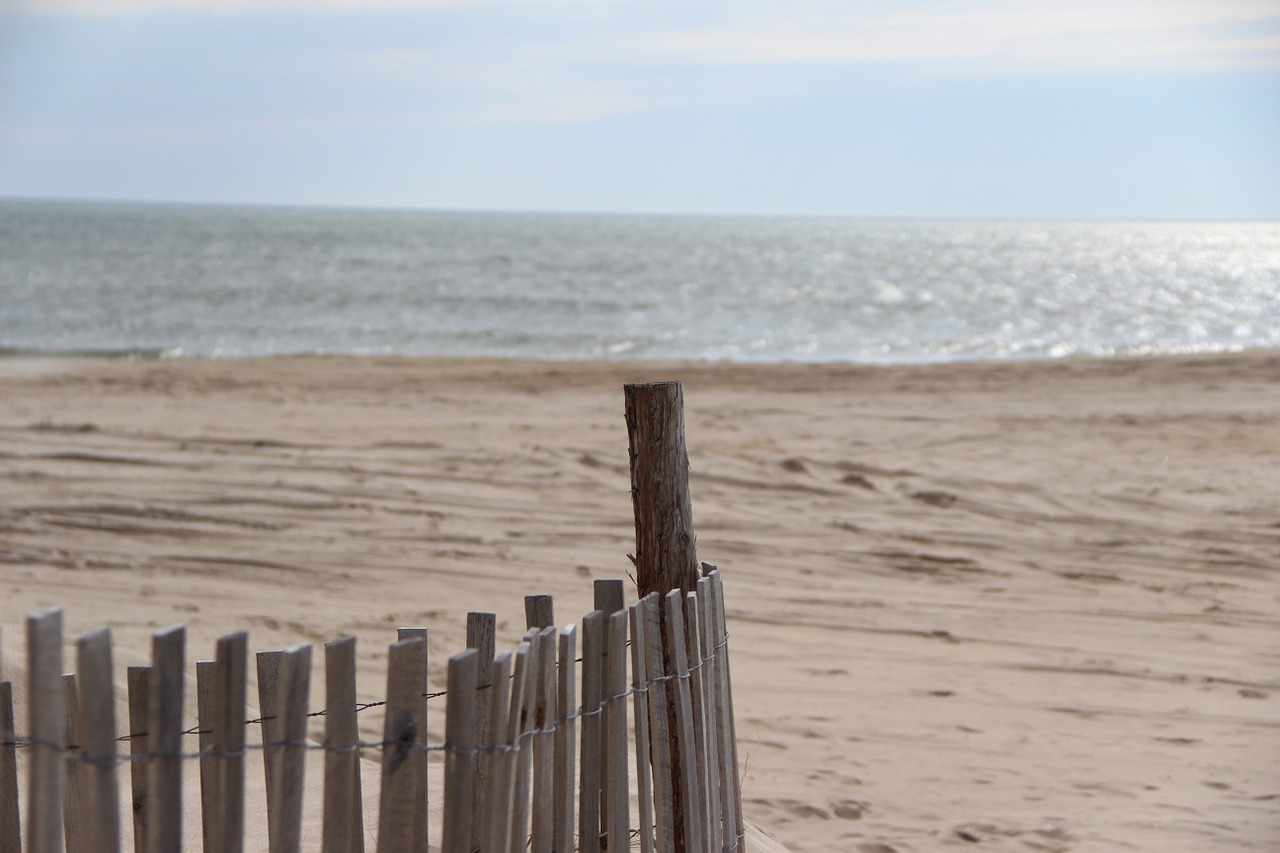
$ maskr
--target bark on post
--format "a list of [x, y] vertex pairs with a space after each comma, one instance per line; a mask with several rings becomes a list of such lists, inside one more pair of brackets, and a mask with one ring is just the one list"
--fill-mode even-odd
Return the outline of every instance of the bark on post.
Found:
[[678, 588], [687, 593], [695, 590], [698, 575], [692, 514], [688, 480], [688, 462], [684, 430], [682, 385], [673, 381], [624, 385], [625, 413], [629, 439], [632, 494], [636, 531], [636, 567], [639, 599], [654, 591], [664, 597], [670, 590]]
[[[624, 385], [625, 413], [629, 439], [632, 494], [636, 531], [636, 576], [639, 598], [655, 592], [661, 599], [677, 588], [683, 595], [696, 589], [698, 570], [688, 477], [688, 460], [685, 440], [682, 385], [675, 381]], [[676, 737], [674, 690], [667, 693], [667, 714], [670, 733], [670, 769], [677, 779], [685, 763], [692, 762], [691, 744], [683, 743]], [[684, 833], [686, 804], [678, 786], [674, 786], [672, 804], [675, 829], [675, 853], [684, 853], [694, 846]], [[671, 649], [663, 631], [664, 658], [671, 673]], [[666, 763], [654, 755], [655, 766]]]

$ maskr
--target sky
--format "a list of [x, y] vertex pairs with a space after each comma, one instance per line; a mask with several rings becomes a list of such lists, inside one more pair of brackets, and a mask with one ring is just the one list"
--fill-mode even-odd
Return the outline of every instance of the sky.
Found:
[[791, 0], [627, 0], [0, 0], [0, 196], [410, 208], [790, 215], [1196, 219], [1280, 219], [1280, 0]]

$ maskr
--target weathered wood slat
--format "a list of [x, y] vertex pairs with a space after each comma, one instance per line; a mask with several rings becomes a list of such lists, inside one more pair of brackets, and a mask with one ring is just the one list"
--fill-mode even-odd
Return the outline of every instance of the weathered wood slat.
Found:
[[21, 826], [16, 747], [16, 731], [13, 698], [13, 683], [5, 680], [0, 685], [0, 853], [21, 853]]
[[214, 835], [222, 817], [217, 814], [218, 806], [215, 789], [216, 785], [215, 761], [210, 753], [212, 748], [216, 661], [199, 659], [196, 663], [197, 687], [197, 726], [198, 730], [201, 815], [203, 850], [214, 851]]
[[[507, 835], [509, 824], [509, 798], [506, 780], [511, 777], [507, 767], [507, 752], [500, 750], [490, 752], [489, 773], [486, 779], [487, 790], [485, 799], [488, 806], [483, 815], [483, 824], [479, 849], [483, 851], [506, 851], [509, 846]], [[513, 653], [507, 652], [497, 656], [492, 666], [491, 715], [492, 746], [509, 744], [508, 729], [508, 702], [513, 683]]]
[[133, 759], [130, 764], [134, 849], [135, 853], [149, 853], [149, 798], [148, 794], [149, 762], [140, 757], [149, 754], [150, 737], [148, 732], [149, 720], [150, 666], [130, 666], [126, 669], [129, 711], [130, 752]]
[[95, 853], [118, 853], [120, 846], [119, 802], [116, 767], [116, 726], [111, 635], [109, 629], [101, 628], [81, 636], [77, 641], [77, 661], [81, 755], [85, 779], [84, 798], [82, 805], [85, 824], [89, 830], [90, 848]]
[[671, 683], [675, 701], [676, 725], [675, 738], [682, 761], [674, 774], [678, 805], [683, 806], [683, 812], [677, 814], [677, 831], [684, 839], [683, 850], [687, 853], [702, 853], [701, 834], [698, 830], [699, 811], [692, 710], [683, 620], [684, 592], [674, 588], [664, 599], [666, 636], [665, 642], [674, 677]]
[[650, 746], [648, 696], [645, 650], [647, 645], [647, 636], [642, 604], [638, 600], [629, 606], [629, 618], [631, 634], [632, 685], [635, 723], [635, 762], [636, 770], [640, 853], [654, 853], [653, 780], [650, 763]]
[[63, 853], [62, 805], [63, 793], [63, 750], [65, 746], [65, 702], [63, 685], [62, 610], [48, 609], [27, 618], [28, 680], [28, 725], [31, 744], [28, 789], [27, 853]]
[[305, 783], [306, 733], [312, 650], [310, 644], [296, 644], [284, 650], [281, 661], [279, 714], [281, 718], [282, 744], [267, 758], [276, 762], [276, 806], [274, 810], [278, 820], [272, 828], [269, 840], [271, 853], [299, 853], [301, 841], [303, 798]]
[[746, 853], [745, 829], [742, 812], [740, 779], [738, 775], [738, 760], [735, 716], [732, 696], [731, 673], [727, 643], [726, 613], [722, 577], [720, 571], [713, 571], [708, 575], [711, 586], [715, 625], [713, 635], [716, 639], [721, 701], [721, 709], [726, 770], [722, 775], [722, 784], [729, 788], [727, 819], [732, 831], [726, 833], [724, 842], [727, 849], [737, 843], [737, 853]]
[[417, 758], [425, 756], [419, 744], [423, 723], [423, 696], [424, 690], [423, 661], [426, 656], [426, 640], [420, 637], [400, 641], [390, 646], [386, 707], [383, 740], [381, 787], [377, 853], [410, 853], [420, 832], [417, 803], [421, 781]]
[[535, 728], [537, 690], [540, 683], [541, 647], [537, 640], [537, 629], [526, 633], [528, 648], [526, 663], [526, 672], [519, 711], [519, 732], [517, 744], [511, 826], [510, 849], [513, 853], [522, 853], [527, 849], [529, 836], [532, 759], [532, 733]]
[[182, 745], [184, 688], [185, 628], [176, 624], [153, 634], [149, 693], [148, 738], [152, 757], [149, 764], [148, 795], [149, 831], [148, 846], [151, 853], [180, 853], [182, 837]]
[[648, 710], [651, 744], [650, 749], [654, 787], [656, 848], [663, 853], [676, 850], [676, 832], [673, 803], [674, 780], [671, 759], [671, 734], [667, 708], [669, 687], [664, 659], [661, 612], [657, 593], [649, 593], [640, 603], [644, 619], [646, 681], [648, 685]]
[[694, 743], [691, 752], [695, 767], [697, 807], [698, 811], [697, 828], [701, 838], [700, 843], [701, 849], [710, 853], [717, 850], [713, 845], [713, 834], [711, 828], [714, 816], [718, 814], [719, 804], [711, 799], [711, 791], [708, 767], [709, 760], [704, 679], [701, 650], [701, 628], [697, 593], [687, 593], [684, 598], [685, 640], [692, 714]]
[[602, 783], [602, 727], [603, 669], [605, 618], [601, 611], [593, 611], [584, 617], [582, 624], [582, 704], [579, 788], [579, 850], [583, 853], [599, 853], [602, 824], [600, 806]]
[[356, 638], [351, 635], [325, 643], [326, 675], [325, 755], [322, 833], [322, 853], [364, 853], [363, 816], [359, 756], [357, 751], [358, 727], [356, 712]]
[[540, 629], [553, 626], [555, 622], [553, 596], [545, 594], [525, 595], [526, 627]]
[[559, 633], [557, 680], [557, 720], [556, 718], [553, 823], [553, 848], [556, 853], [571, 853], [574, 847], [575, 811], [576, 712], [577, 708], [576, 671], [577, 627], [570, 624]]
[[242, 853], [244, 845], [244, 777], [245, 717], [247, 682], [248, 636], [243, 631], [220, 637], [216, 642], [214, 675], [215, 687], [212, 744], [214, 759], [215, 798], [218, 816], [213, 835], [215, 853]]
[[[478, 747], [487, 748], [493, 745], [493, 735], [491, 728], [493, 685], [493, 669], [496, 641], [496, 614], [491, 612], [470, 612], [467, 618], [467, 647], [478, 650], [478, 662], [475, 719], [476, 724], [475, 741]], [[478, 753], [474, 778], [472, 807], [473, 811], [471, 846], [473, 850], [480, 849], [486, 810], [488, 786], [487, 781], [493, 759], [492, 751], [482, 751]]]
[[700, 643], [699, 651], [702, 673], [701, 677], [707, 750], [707, 790], [710, 813], [715, 818], [708, 821], [710, 833], [710, 851], [725, 850], [725, 825], [724, 818], [728, 811], [725, 794], [721, 781], [724, 763], [721, 737], [719, 732], [717, 696], [718, 672], [712, 598], [711, 581], [705, 577], [698, 580], [697, 602], [699, 615]]
[[[64, 788], [63, 815], [65, 848], [68, 853], [88, 853], [88, 839], [84, 816], [85, 784], [84, 764], [80, 760], [66, 763], [64, 770]], [[75, 674], [65, 673], [62, 678], [64, 696], [66, 727], [65, 741], [73, 750], [81, 744], [83, 735], [76, 678]]]
[[479, 652], [472, 647], [449, 658], [447, 668], [446, 742], [442, 853], [468, 853], [471, 849], [474, 781], [477, 758], [475, 736], [476, 689], [478, 684]]
[[627, 712], [627, 659], [628, 615], [625, 609], [619, 609], [608, 617], [606, 637], [607, 652], [604, 694], [604, 754], [608, 756], [603, 780], [607, 806], [604, 812], [605, 842], [610, 851], [628, 850], [630, 843], [629, 801], [629, 763]]
[[[621, 579], [595, 579], [593, 586], [593, 607], [604, 615], [604, 630], [605, 634], [603, 660], [601, 667], [602, 677], [607, 679], [609, 664], [610, 645], [607, 638], [609, 621], [612, 616], [625, 608], [625, 582]], [[609, 810], [607, 781], [611, 778], [611, 758], [610, 751], [607, 747], [607, 727], [602, 713], [601, 734], [601, 777], [600, 808], [602, 836], [605, 835]], [[609, 695], [607, 688], [602, 688], [602, 698]]]
[[556, 627], [549, 626], [540, 630], [536, 639], [539, 657], [537, 693], [533, 726], [536, 733], [533, 737], [533, 766], [531, 853], [551, 853], [553, 846], [554, 816], [554, 787], [555, 737], [553, 724], [556, 717]]
[[428, 699], [429, 630], [424, 627], [411, 628], [398, 628], [397, 639], [402, 640], [418, 638], [423, 640], [421, 667], [421, 723], [416, 736], [417, 748], [411, 753], [410, 760], [414, 766], [413, 773], [417, 783], [415, 798], [415, 820], [412, 853], [427, 853], [429, 845], [429, 767], [425, 750], [428, 743], [427, 735], [430, 715]]
[[270, 758], [282, 739], [281, 731], [282, 723], [279, 713], [282, 650], [258, 651], [256, 658], [259, 704], [260, 734], [263, 747], [263, 760], [268, 829], [268, 838], [278, 820], [275, 811], [278, 799], [275, 793], [277, 786], [276, 774], [277, 764]]

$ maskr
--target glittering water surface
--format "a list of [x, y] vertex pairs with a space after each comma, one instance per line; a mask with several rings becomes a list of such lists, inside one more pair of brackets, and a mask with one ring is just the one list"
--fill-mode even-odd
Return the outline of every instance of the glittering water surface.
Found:
[[910, 361], [1217, 350], [1280, 345], [1280, 223], [1201, 223], [738, 218], [350, 211], [73, 203], [0, 200], [0, 347], [9, 353], [35, 351], [155, 352], [233, 356], [305, 352], [778, 360]]

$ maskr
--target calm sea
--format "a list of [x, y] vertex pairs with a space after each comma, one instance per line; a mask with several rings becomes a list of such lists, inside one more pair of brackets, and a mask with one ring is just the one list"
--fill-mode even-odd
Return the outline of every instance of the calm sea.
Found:
[[603, 358], [679, 358], [898, 362], [1220, 350], [1280, 345], [1280, 223], [1003, 221], [697, 217], [361, 211], [77, 203], [0, 200], [0, 350], [7, 354], [75, 352], [235, 356], [312, 352]]

